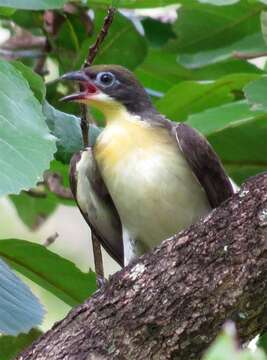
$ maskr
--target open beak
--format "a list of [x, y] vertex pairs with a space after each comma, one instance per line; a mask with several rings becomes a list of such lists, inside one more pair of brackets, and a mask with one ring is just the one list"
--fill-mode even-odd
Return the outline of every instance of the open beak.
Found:
[[80, 92], [74, 93], [66, 96], [60, 99], [62, 101], [76, 101], [89, 99], [92, 95], [96, 94], [99, 90], [98, 89], [92, 81], [86, 74], [84, 71], [73, 71], [75, 72], [70, 72], [63, 75], [60, 79], [63, 80], [68, 80], [78, 82], [80, 85]]

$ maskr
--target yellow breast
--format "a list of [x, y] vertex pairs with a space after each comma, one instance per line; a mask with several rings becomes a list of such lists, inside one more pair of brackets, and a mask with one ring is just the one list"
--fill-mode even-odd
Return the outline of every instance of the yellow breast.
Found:
[[123, 229], [123, 233], [135, 241], [135, 254], [141, 254], [156, 245], [162, 240], [166, 238], [195, 221], [200, 216], [206, 213], [210, 209], [205, 193], [196, 179], [175, 140], [165, 128], [150, 125], [148, 121], [142, 121], [132, 117], [115, 120], [108, 124], [97, 140], [95, 148], [95, 157], [103, 179], [118, 211]]
[[143, 154], [149, 153], [155, 145], [158, 146], [168, 146], [169, 138], [169, 134], [167, 134], [167, 130], [163, 128], [151, 126], [148, 122], [139, 120], [132, 117], [127, 118], [129, 119], [118, 119], [107, 125], [107, 126], [99, 137], [95, 147], [95, 156], [99, 166], [104, 167], [108, 166], [113, 168], [120, 163], [126, 160], [131, 153], [137, 149], [143, 150]]

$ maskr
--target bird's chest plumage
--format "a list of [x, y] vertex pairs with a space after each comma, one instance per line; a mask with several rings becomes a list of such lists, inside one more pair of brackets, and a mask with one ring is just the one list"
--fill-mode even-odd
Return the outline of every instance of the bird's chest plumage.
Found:
[[117, 209], [127, 236], [138, 243], [138, 254], [156, 245], [162, 240], [183, 228], [208, 211], [209, 205], [205, 194], [192, 173], [175, 140], [165, 128], [153, 126], [144, 121], [137, 120], [135, 121], [118, 121], [108, 125], [99, 137], [95, 149], [95, 157], [100, 171]]

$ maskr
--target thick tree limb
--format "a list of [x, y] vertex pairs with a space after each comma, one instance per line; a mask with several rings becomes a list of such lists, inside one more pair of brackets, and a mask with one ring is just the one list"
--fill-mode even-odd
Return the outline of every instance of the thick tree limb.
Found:
[[226, 319], [231, 319], [236, 322], [241, 340], [246, 342], [267, 327], [267, 173], [251, 179], [243, 186], [240, 192], [216, 209], [206, 218], [170, 239], [166, 240], [151, 253], [145, 255], [113, 276], [105, 287], [96, 292], [94, 296], [78, 307], [72, 310], [66, 318], [41, 337], [33, 346], [18, 357], [19, 360], [51, 360], [62, 359], [66, 360], [119, 359], [199, 359], [202, 353], [214, 338]]

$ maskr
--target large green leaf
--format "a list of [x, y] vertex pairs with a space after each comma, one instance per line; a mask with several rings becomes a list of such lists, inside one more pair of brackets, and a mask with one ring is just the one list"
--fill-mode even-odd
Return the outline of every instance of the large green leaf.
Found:
[[68, 0], [0, 0], [0, 6], [11, 7], [9, 8], [26, 9], [38, 10], [45, 9], [50, 9], [61, 8], [65, 5], [64, 4], [68, 2]]
[[176, 55], [169, 52], [164, 52], [164, 57], [162, 53], [163, 49], [156, 49], [150, 48], [146, 58], [142, 64], [136, 68], [135, 72], [137, 76], [145, 86], [158, 91], [164, 91], [168, 90], [171, 86], [183, 80], [191, 79], [189, 71], [176, 62]]
[[232, 95], [229, 93], [229, 89], [227, 85], [222, 83], [218, 84], [212, 83], [206, 83], [202, 84], [194, 81], [189, 81], [185, 82], [182, 82], [172, 87], [165, 95], [162, 99], [157, 102], [157, 109], [173, 121], [184, 121], [190, 113], [199, 112], [207, 108], [216, 106], [224, 103], [229, 102], [233, 99]]
[[179, 11], [177, 20], [174, 25], [174, 30], [177, 35], [177, 39], [172, 42], [173, 48], [179, 53], [196, 53], [202, 51], [228, 46], [244, 37], [260, 31], [260, 24], [259, 15], [264, 6], [261, 4], [250, 5], [246, 0], [243, 0], [234, 5], [219, 7], [206, 4], [198, 4], [194, 2], [186, 0]]
[[41, 102], [43, 102], [45, 95], [46, 90], [45, 85], [41, 76], [36, 73], [29, 67], [18, 61], [13, 61], [12, 64], [22, 75], [27, 81], [36, 98]]
[[70, 159], [73, 154], [81, 149], [83, 145], [80, 124], [80, 119], [76, 116], [61, 112], [45, 102], [43, 108], [47, 123], [52, 133], [56, 136], [57, 140], [57, 152], [55, 155], [56, 159], [61, 161], [68, 164]]
[[261, 111], [251, 111], [249, 104], [245, 101], [238, 102], [227, 104], [214, 108], [206, 110], [201, 113], [191, 115], [187, 121], [188, 124], [196, 128], [204, 134], [220, 156], [230, 175], [236, 182], [240, 184], [248, 177], [267, 170], [267, 114]]
[[[136, 68], [135, 73], [145, 87], [151, 88], [151, 89], [165, 92], [171, 87], [179, 82], [187, 80], [213, 80], [225, 75], [236, 73], [261, 73], [261, 71], [255, 66], [244, 61], [235, 60], [220, 62], [220, 63], [196, 69], [187, 69], [177, 63], [177, 58], [176, 54], [168, 52], [161, 49], [156, 49], [150, 48], [147, 56], [142, 64]], [[164, 56], [162, 55], [164, 51]]]
[[55, 138], [50, 134], [44, 118], [40, 104], [33, 94], [26, 80], [22, 77], [21, 73], [10, 64], [0, 59], [0, 126], [1, 130], [0, 135], [0, 163], [1, 167], [0, 178], [0, 195], [11, 193], [17, 193], [24, 189], [34, 186], [41, 177], [44, 170], [47, 169], [55, 151]]
[[[2, 259], [0, 254], [0, 334], [17, 335], [22, 332], [27, 332], [32, 328], [40, 325], [44, 316], [44, 310], [38, 299], [33, 295], [29, 287], [20, 280]], [[1, 347], [0, 349], [0, 359], [1, 357]]]
[[74, 306], [82, 302], [96, 290], [96, 278], [94, 272], [85, 273], [81, 272], [73, 263], [63, 258], [49, 250], [43, 246], [23, 240], [11, 239], [6, 240], [0, 240], [0, 255], [11, 267], [53, 294], [69, 305]]
[[12, 336], [0, 336], [0, 359], [3, 360], [11, 360], [15, 358], [15, 356], [27, 347], [32, 344], [32, 342], [38, 339], [42, 334], [42, 332], [36, 329], [32, 329], [28, 334], [21, 334], [16, 337]]
[[245, 95], [249, 102], [253, 107], [253, 109], [262, 110], [267, 111], [267, 99], [266, 95], [267, 91], [267, 77], [261, 77], [263, 78], [250, 82], [244, 89], [244, 91]]
[[261, 33], [259, 32], [246, 36], [236, 42], [227, 44], [226, 46], [199, 52], [193, 53], [181, 54], [178, 58], [179, 63], [185, 67], [189, 69], [196, 69], [201, 67], [231, 59], [234, 59], [237, 53], [251, 55], [257, 53], [266, 52], [267, 48]]
[[[117, 64], [125, 66], [131, 69], [133, 69], [143, 61], [147, 52], [147, 47], [145, 39], [142, 35], [139, 34], [131, 21], [119, 13], [117, 13], [114, 18], [113, 23], [109, 30], [108, 34], [105, 40], [97, 54], [95, 61], [96, 64]], [[95, 14], [96, 15], [95, 22], [95, 33], [94, 37], [87, 40], [83, 43], [79, 58], [80, 58], [79, 62], [76, 67], [80, 67], [87, 55], [89, 46], [94, 42], [96, 36], [102, 27], [103, 19], [106, 15], [106, 11], [97, 10]]]
[[214, 82], [202, 83], [190, 81], [186, 82], [182, 82], [174, 86], [166, 93], [164, 97], [157, 102], [157, 106], [158, 110], [174, 121], [182, 121], [186, 119], [189, 114], [200, 112], [208, 108], [217, 106], [230, 101], [233, 99], [232, 91], [242, 89], [245, 84], [256, 77], [256, 74], [234, 74], [232, 75], [226, 76]]

